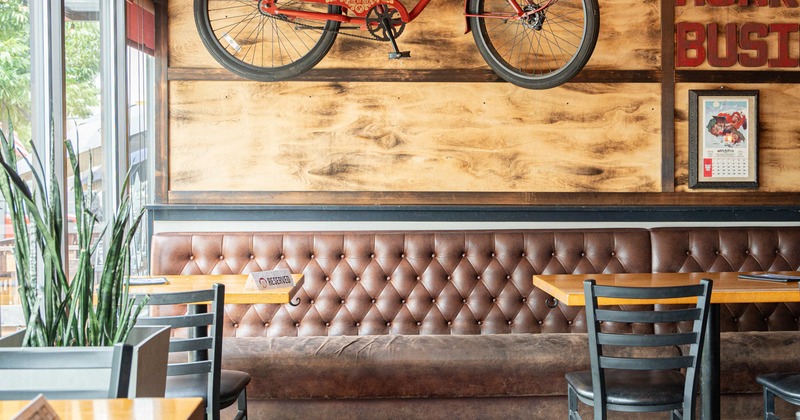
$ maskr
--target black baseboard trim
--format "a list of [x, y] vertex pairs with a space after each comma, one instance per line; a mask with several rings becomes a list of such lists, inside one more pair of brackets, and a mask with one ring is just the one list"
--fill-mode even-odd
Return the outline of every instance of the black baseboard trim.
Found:
[[662, 207], [562, 206], [319, 206], [278, 206], [256, 205], [239, 206], [223, 205], [152, 205], [147, 207], [150, 222], [169, 221], [300, 221], [397, 222], [411, 221], [428, 222], [646, 222], [800, 222], [800, 206], [780, 206], [684, 207], [678, 206]]

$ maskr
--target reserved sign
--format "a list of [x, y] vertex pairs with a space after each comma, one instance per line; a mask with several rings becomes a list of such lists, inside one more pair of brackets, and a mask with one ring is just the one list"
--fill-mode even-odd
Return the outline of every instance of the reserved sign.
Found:
[[248, 290], [267, 290], [281, 288], [291, 287], [295, 285], [294, 279], [291, 273], [288, 269], [280, 269], [257, 272], [253, 272], [249, 274], [245, 287]]

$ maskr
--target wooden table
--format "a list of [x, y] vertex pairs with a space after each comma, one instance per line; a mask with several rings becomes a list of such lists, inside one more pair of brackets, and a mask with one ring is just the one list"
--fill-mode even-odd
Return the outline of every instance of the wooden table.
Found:
[[296, 286], [264, 290], [249, 290], [245, 288], [248, 275], [179, 275], [157, 276], [166, 278], [169, 283], [159, 285], [131, 286], [130, 291], [137, 294], [152, 293], [165, 293], [209, 289], [215, 283], [225, 284], [225, 304], [265, 304], [272, 303], [277, 304], [288, 303], [296, 305], [300, 299], [294, 300], [294, 295], [302, 286], [304, 278], [303, 274], [292, 274]]
[[[302, 287], [304, 276], [300, 274], [292, 274], [296, 283], [294, 287], [279, 288], [268, 290], [246, 290], [245, 286], [248, 275], [184, 275], [152, 276], [167, 278], [168, 284], [161, 285], [131, 286], [131, 292], [136, 294], [147, 293], [163, 293], [209, 289], [214, 283], [221, 283], [225, 285], [225, 304], [242, 304], [291, 303], [297, 290]], [[8, 284], [0, 284], [0, 305], [20, 305], [16, 283], [12, 285]]]
[[[153, 419], [200, 420], [204, 418], [203, 402], [201, 398], [138, 398], [134, 399], [107, 399], [85, 400], [47, 400], [48, 404], [53, 408], [62, 420], [89, 420], [93, 419], [102, 420], [112, 419], [119, 420], [149, 420]], [[0, 419], [8, 419], [15, 415], [31, 401], [0, 401]]]
[[[583, 284], [585, 279], [595, 279], [598, 285], [622, 285], [636, 287], [644, 287], [698, 284], [701, 279], [706, 278], [713, 280], [711, 304], [701, 363], [701, 399], [703, 419], [719, 419], [720, 415], [719, 318], [719, 304], [726, 303], [795, 302], [800, 302], [800, 290], [796, 281], [788, 283], [739, 279], [736, 272], [712, 273], [641, 273], [607, 274], [534, 275], [533, 284], [565, 304], [571, 306], [585, 306]], [[610, 304], [621, 303], [611, 299], [600, 299], [599, 304]], [[693, 303], [697, 300], [674, 300], [669, 301], [675, 303]], [[800, 272], [780, 272], [781, 274], [800, 275]], [[633, 303], [629, 299], [625, 303]]]

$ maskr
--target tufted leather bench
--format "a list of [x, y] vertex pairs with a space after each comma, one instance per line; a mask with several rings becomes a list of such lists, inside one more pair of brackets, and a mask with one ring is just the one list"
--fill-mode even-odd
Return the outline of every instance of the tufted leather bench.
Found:
[[[252, 418], [493, 418], [555, 418], [566, 413], [565, 372], [589, 368], [583, 308], [547, 305], [548, 295], [532, 286], [533, 274], [769, 270], [797, 270], [800, 265], [800, 229], [791, 227], [756, 228], [694, 228], [404, 232], [159, 233], [153, 236], [151, 274], [228, 274], [282, 268], [306, 275], [304, 286], [298, 293], [301, 305], [226, 305], [224, 367], [249, 371], [254, 378], [247, 392]], [[785, 354], [800, 354], [800, 304], [730, 304], [721, 311], [723, 333], [721, 346], [723, 418], [760, 418], [761, 391], [752, 378], [765, 371], [800, 367]], [[608, 328], [650, 333], [637, 325], [616, 325]]]

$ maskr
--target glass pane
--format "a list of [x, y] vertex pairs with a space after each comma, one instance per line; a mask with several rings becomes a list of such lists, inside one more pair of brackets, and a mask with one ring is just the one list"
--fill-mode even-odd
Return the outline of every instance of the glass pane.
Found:
[[[30, 147], [31, 131], [30, 56], [30, 18], [26, 0], [5, 0], [0, 2], [0, 61], [0, 126], [9, 140], [13, 139], [18, 151], [18, 157], [26, 156]], [[0, 232], [0, 323], [3, 335], [23, 324], [21, 313], [18, 303], [16, 285], [16, 265], [14, 261], [14, 234], [7, 205], [0, 194], [0, 205], [4, 222], [3, 228]], [[8, 130], [13, 123], [13, 134]]]
[[[65, 4], [64, 25], [64, 42], [65, 56], [67, 131], [66, 137], [72, 144], [81, 168], [80, 179], [83, 186], [84, 195], [89, 201], [88, 205], [98, 218], [93, 237], [98, 240], [106, 219], [103, 212], [104, 157], [101, 127], [100, 32], [100, 0], [66, 0]], [[72, 277], [77, 269], [78, 255], [75, 222], [75, 210], [72, 169], [68, 166], [66, 183], [67, 189], [67, 209], [69, 225], [68, 247], [69, 255], [69, 272]], [[95, 273], [102, 269], [102, 244], [95, 253]]]
[[[155, 132], [153, 131], [155, 114], [154, 100], [155, 96], [154, 66], [155, 30], [153, 2], [148, 1], [134, 1], [127, 4], [127, 41], [129, 120], [129, 140], [128, 149], [130, 153], [130, 194], [133, 207], [132, 215], [138, 215], [148, 202], [149, 167], [148, 152], [153, 150]], [[148, 261], [147, 224], [143, 220], [131, 248], [131, 274], [136, 275], [144, 275], [148, 273]]]

